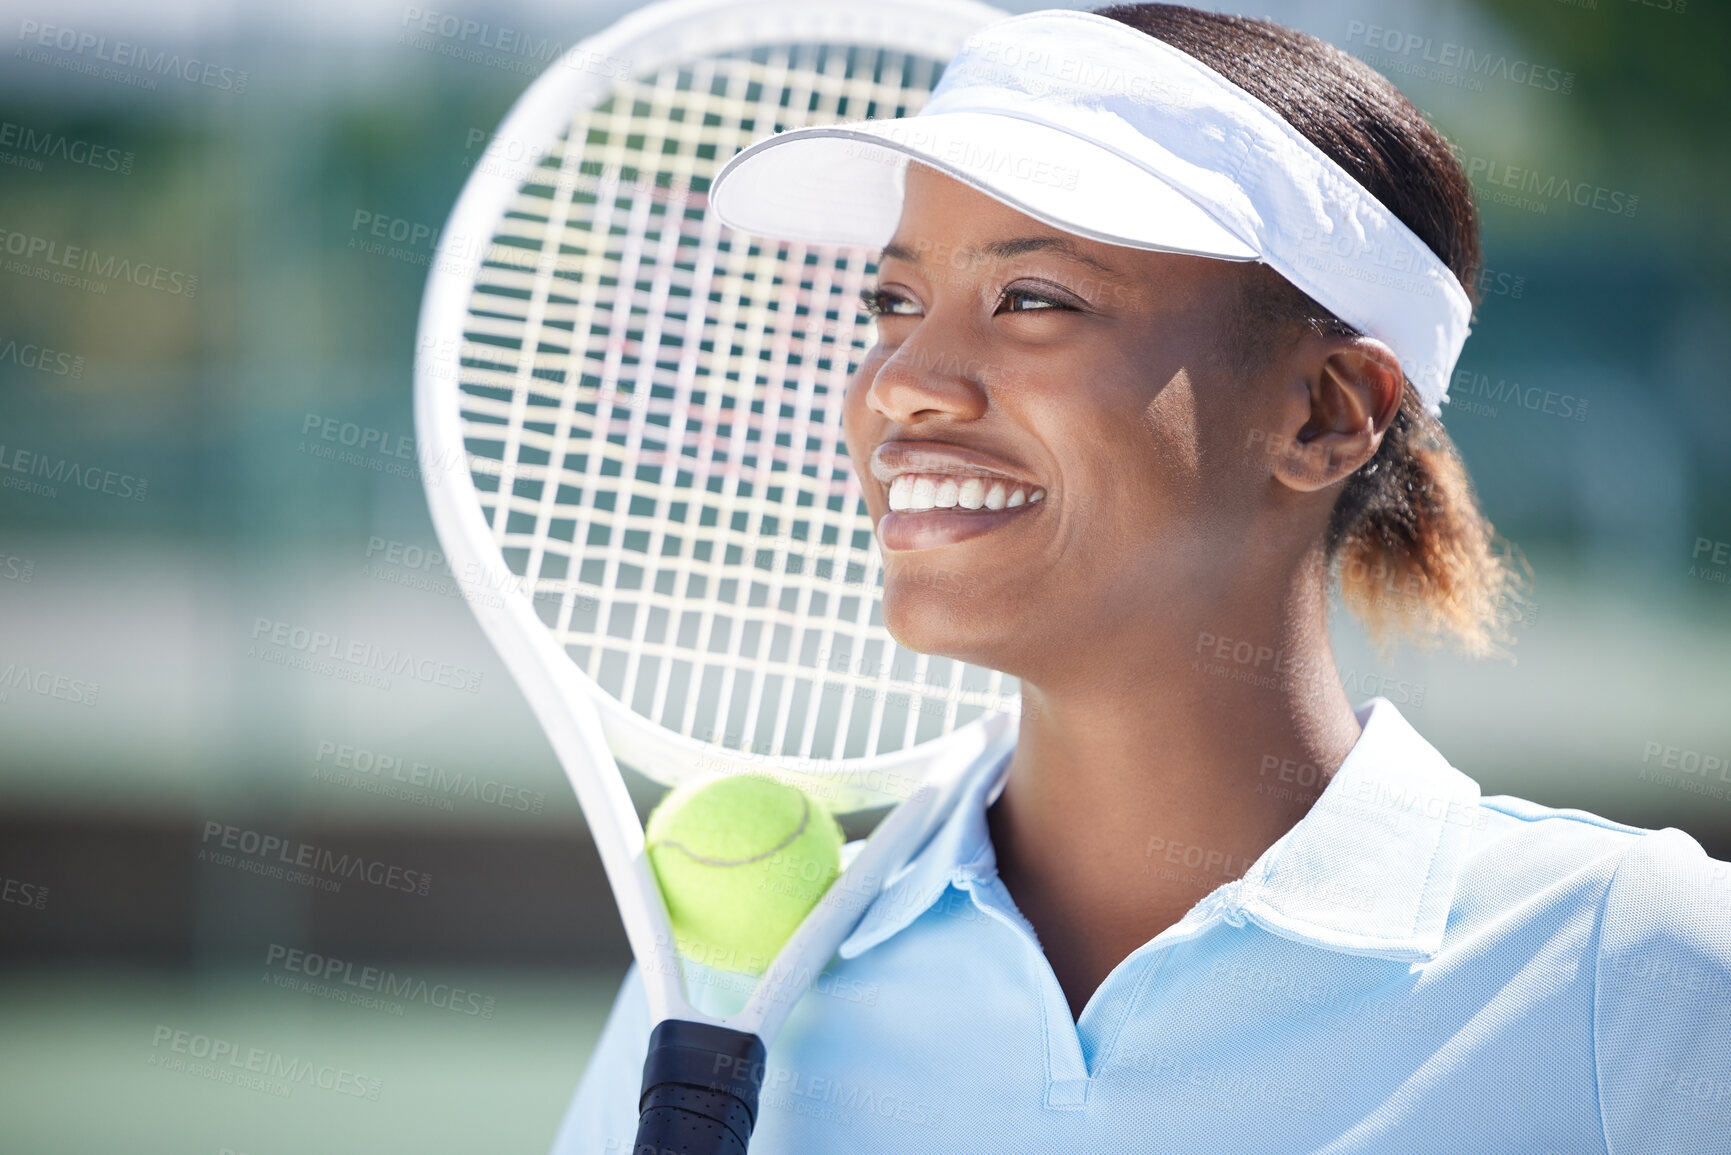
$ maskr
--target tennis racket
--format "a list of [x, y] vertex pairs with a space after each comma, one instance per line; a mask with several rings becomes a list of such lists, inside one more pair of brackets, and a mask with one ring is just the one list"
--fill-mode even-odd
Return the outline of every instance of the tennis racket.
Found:
[[[415, 368], [416, 425], [424, 484], [438, 536], [474, 612], [539, 719], [576, 793], [614, 893], [655, 1021], [640, 1095], [639, 1151], [744, 1153], [755, 1122], [765, 1052], [799, 997], [881, 889], [953, 809], [966, 769], [1013, 746], [1020, 694], [1006, 675], [900, 648], [882, 625], [883, 562], [840, 428], [846, 380], [873, 341], [857, 296], [875, 271], [873, 251], [770, 242], [729, 232], [706, 210], [709, 180], [740, 147], [782, 128], [916, 113], [964, 37], [1003, 14], [971, 0], [674, 0], [645, 7], [566, 53], [520, 97], [476, 165], [442, 234], [423, 300]], [[851, 862], [759, 979], [742, 1011], [718, 1018], [695, 1010], [621, 764], [661, 785], [738, 772], [766, 773], [804, 789], [839, 815], [889, 808]]]

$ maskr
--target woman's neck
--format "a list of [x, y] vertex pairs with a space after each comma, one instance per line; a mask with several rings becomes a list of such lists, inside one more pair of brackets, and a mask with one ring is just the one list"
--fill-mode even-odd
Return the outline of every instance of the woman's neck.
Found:
[[1092, 650], [1088, 676], [1023, 683], [1023, 714], [1004, 789], [987, 814], [1002, 881], [1035, 929], [1076, 1017], [1111, 969], [1137, 947], [1177, 921], [1208, 892], [1238, 877], [1303, 816], [1358, 738], [1361, 729], [1340, 684], [1327, 635], [1321, 598], [1304, 613], [1238, 617], [1238, 625], [1163, 627], [1162, 637], [1124, 638]]

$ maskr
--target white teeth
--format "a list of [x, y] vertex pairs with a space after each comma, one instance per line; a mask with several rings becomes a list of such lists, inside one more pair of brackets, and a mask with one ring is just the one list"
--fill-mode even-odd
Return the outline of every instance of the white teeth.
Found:
[[892, 483], [888, 496], [890, 511], [905, 511], [910, 508], [914, 483], [912, 475], [901, 475]]
[[933, 508], [935, 504], [936, 485], [929, 477], [916, 477], [913, 486], [909, 510], [914, 511], [924, 511]]
[[979, 477], [960, 477], [948, 475], [920, 475], [911, 473], [898, 476], [888, 489], [888, 508], [894, 512], [922, 512], [935, 509], [1002, 510], [1040, 502], [1046, 497], [1045, 490], [1037, 487], [1030, 488]]

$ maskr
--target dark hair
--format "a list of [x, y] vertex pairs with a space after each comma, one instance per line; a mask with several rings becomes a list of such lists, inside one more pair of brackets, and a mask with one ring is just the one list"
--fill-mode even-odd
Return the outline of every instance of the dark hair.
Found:
[[[1338, 164], [1405, 224], [1449, 267], [1476, 302], [1475, 284], [1481, 265], [1478, 215], [1469, 182], [1447, 141], [1387, 79], [1352, 56], [1324, 42], [1274, 23], [1165, 4], [1107, 6], [1096, 12], [1177, 47], [1270, 107]], [[1462, 461], [1439, 421], [1429, 415], [1408, 379], [1398, 411], [1373, 458], [1347, 480], [1333, 511], [1324, 545], [1344, 599], [1380, 642], [1393, 624], [1420, 643], [1451, 635], [1468, 653], [1491, 653], [1507, 640], [1506, 622], [1520, 595], [1520, 583], [1480, 510]], [[1248, 347], [1266, 350], [1272, 336], [1295, 328], [1322, 334], [1360, 334], [1265, 265], [1248, 275], [1242, 321]]]

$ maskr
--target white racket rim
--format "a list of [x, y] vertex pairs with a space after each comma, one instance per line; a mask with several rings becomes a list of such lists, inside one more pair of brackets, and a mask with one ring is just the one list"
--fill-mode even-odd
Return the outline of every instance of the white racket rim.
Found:
[[[642, 974], [653, 1020], [682, 1017], [755, 1033], [769, 1043], [810, 979], [828, 961], [879, 888], [908, 861], [953, 808], [967, 770], [986, 758], [998, 759], [1015, 744], [1016, 711], [989, 713], [928, 741], [865, 757], [824, 761], [739, 751], [682, 735], [636, 713], [576, 666], [524, 597], [479, 597], [463, 586], [470, 608], [540, 721], [575, 790], [617, 899], [623, 926]], [[770, 965], [741, 1012], [723, 1017], [698, 1012], [686, 996], [670, 923], [644, 848], [642, 825], [621, 774], [607, 772], [621, 760], [667, 785], [719, 773], [754, 771], [807, 787], [816, 782], [830, 810], [841, 814], [888, 805], [894, 808]], [[628, 61], [635, 76], [698, 57], [774, 43], [802, 42], [861, 45], [947, 60], [968, 35], [1007, 13], [975, 0], [759, 0], [664, 0], [646, 6], [573, 47], [524, 91], [496, 130], [495, 139], [554, 143], [577, 107], [592, 105], [610, 92], [614, 77], [594, 67], [595, 60]], [[438, 240], [419, 314], [414, 375], [414, 410], [419, 462], [434, 528], [453, 572], [509, 573], [471, 475], [462, 424], [458, 367], [470, 302], [493, 235], [521, 184], [518, 176], [475, 165]], [[921, 783], [910, 792], [871, 786], [872, 782]]]

